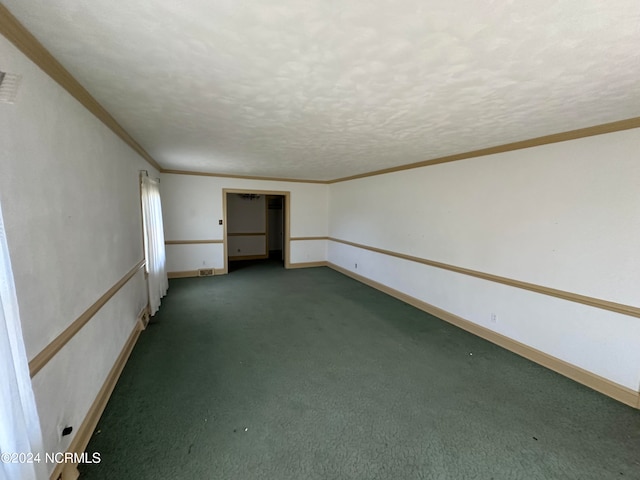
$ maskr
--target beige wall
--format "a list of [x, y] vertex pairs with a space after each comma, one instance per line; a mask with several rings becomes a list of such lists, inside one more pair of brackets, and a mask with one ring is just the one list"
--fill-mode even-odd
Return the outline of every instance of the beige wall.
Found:
[[[240, 194], [229, 193], [227, 197], [227, 215], [228, 255], [232, 257], [253, 256], [267, 256], [267, 234], [266, 195], [259, 195], [254, 198], [244, 197]], [[264, 233], [264, 235], [239, 235], [243, 233]]]

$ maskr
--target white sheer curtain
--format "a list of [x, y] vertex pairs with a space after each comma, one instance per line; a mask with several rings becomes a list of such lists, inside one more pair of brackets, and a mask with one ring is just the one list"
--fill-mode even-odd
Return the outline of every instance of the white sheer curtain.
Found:
[[141, 178], [141, 192], [143, 219], [144, 238], [146, 267], [148, 274], [149, 300], [152, 316], [156, 313], [159, 308], [162, 297], [166, 294], [168, 287], [168, 282], [166, 270], [166, 263], [162, 212], [159, 188], [159, 182], [144, 175]]
[[[0, 480], [31, 480], [47, 478], [40, 425], [33, 392], [26, 353], [23, 341], [18, 305], [1, 210], [0, 213], [0, 454], [3, 458], [0, 462]], [[26, 463], [29, 458], [35, 463]], [[20, 457], [20, 454], [28, 455]]]

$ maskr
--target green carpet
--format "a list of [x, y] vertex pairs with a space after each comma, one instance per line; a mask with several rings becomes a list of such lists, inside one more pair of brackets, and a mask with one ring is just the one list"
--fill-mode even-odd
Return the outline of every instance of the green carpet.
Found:
[[153, 323], [142, 333], [87, 450], [101, 453], [102, 463], [80, 465], [81, 479], [230, 479], [241, 480], [362, 479], [584, 479], [640, 478], [640, 412], [610, 399], [327, 268], [285, 270], [270, 262], [248, 264], [226, 276], [171, 280], [169, 293]]

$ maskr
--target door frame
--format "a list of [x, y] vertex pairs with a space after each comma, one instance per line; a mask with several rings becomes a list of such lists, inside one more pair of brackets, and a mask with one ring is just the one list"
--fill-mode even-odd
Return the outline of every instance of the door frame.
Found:
[[[284, 249], [283, 253], [285, 270], [290, 268], [290, 228], [291, 192], [289, 191], [246, 189], [222, 188], [223, 203], [223, 243], [224, 265], [224, 273], [228, 274], [228, 250], [227, 227], [227, 194], [232, 194], [236, 193], [241, 194], [276, 195], [285, 197], [283, 205], [284, 211]], [[268, 225], [268, 217], [265, 220]], [[268, 252], [268, 242], [266, 246]]]

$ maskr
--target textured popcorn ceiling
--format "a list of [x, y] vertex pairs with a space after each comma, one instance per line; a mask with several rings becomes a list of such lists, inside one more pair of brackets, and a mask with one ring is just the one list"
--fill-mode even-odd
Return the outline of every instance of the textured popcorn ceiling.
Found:
[[84, 0], [1, 0], [18, 18], [164, 168], [293, 178], [330, 179], [632, 117], [640, 116], [640, 0], [489, 1], [461, 0], [278, 1], [196, 0]]

